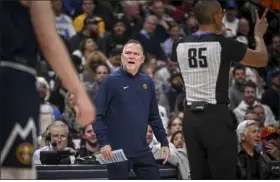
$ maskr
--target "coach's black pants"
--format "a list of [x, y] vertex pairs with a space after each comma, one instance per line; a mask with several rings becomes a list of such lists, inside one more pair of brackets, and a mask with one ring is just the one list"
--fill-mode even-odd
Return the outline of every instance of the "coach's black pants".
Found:
[[129, 172], [131, 168], [133, 169], [138, 179], [145, 180], [158, 180], [160, 179], [160, 175], [159, 170], [156, 163], [155, 158], [154, 158], [152, 153], [150, 152], [146, 154], [145, 155], [132, 158], [129, 158], [128, 161], [110, 164], [107, 165], [108, 173], [108, 178], [111, 180], [123, 180], [128, 179], [129, 175]]
[[198, 112], [193, 112], [187, 107], [185, 108], [183, 125], [184, 135], [186, 143], [191, 173], [191, 179], [197, 180], [198, 179], [236, 179], [237, 146], [237, 139], [234, 125], [232, 121], [232, 116], [226, 105], [207, 105], [204, 111]]

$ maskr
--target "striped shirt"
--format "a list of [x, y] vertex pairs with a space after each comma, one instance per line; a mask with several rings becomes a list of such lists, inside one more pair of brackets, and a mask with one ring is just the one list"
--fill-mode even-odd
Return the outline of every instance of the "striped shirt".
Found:
[[229, 72], [231, 61], [241, 61], [245, 54], [247, 49], [245, 45], [232, 39], [226, 38], [221, 35], [217, 35], [213, 33], [205, 33], [201, 34], [194, 34], [178, 41], [179, 42], [174, 43], [172, 51], [171, 60], [178, 63], [180, 68], [186, 89], [186, 99], [189, 103], [194, 102], [203, 101], [212, 104], [228, 104], [229, 102], [228, 96], [229, 80]]

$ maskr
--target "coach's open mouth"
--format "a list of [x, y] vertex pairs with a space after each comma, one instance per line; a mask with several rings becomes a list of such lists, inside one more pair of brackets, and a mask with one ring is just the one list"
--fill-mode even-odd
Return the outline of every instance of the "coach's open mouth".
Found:
[[129, 61], [128, 64], [135, 64], [135, 62], [131, 61]]

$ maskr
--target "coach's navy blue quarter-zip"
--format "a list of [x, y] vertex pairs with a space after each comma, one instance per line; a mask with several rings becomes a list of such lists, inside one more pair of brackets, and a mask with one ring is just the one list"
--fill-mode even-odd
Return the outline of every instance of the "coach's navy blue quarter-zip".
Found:
[[168, 146], [166, 135], [158, 110], [158, 106], [156, 100], [154, 84], [150, 77], [140, 73], [136, 73], [135, 77], [121, 68], [118, 71], [114, 72], [104, 79], [98, 89], [96, 99], [96, 121], [94, 125], [94, 129], [101, 147], [110, 144], [113, 150], [119, 149], [123, 149], [127, 157], [134, 157], [150, 151], [146, 141], [146, 137], [147, 125], [150, 124], [159, 142], [161, 142], [162, 146]]

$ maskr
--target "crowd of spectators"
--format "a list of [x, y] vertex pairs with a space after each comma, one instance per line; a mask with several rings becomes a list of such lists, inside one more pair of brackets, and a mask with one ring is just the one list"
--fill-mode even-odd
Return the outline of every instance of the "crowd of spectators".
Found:
[[[192, 12], [192, 8], [195, 2], [191, 0], [136, 0], [132, 1], [80, 0], [52, 0], [52, 5], [55, 17], [57, 31], [67, 47], [80, 78], [84, 82], [85, 88], [94, 103], [98, 86], [107, 75], [117, 70], [121, 65], [121, 52], [124, 44], [130, 39], [136, 39], [143, 45], [145, 56], [145, 62], [140, 70], [154, 80], [159, 111], [170, 144], [171, 156], [167, 162], [179, 168], [182, 179], [190, 179], [187, 150], [182, 131], [182, 124], [185, 94], [185, 89], [178, 66], [170, 61], [173, 42], [198, 30], [198, 23]], [[269, 59], [267, 67], [259, 69], [243, 66], [237, 63], [232, 65], [230, 73], [229, 97], [231, 102], [230, 106], [236, 125], [240, 149], [238, 153], [239, 165], [239, 178], [246, 179], [267, 179], [267, 164], [263, 161], [265, 168], [261, 173], [253, 166], [248, 173], [248, 164], [256, 166], [260, 156], [250, 154], [261, 146], [268, 160], [280, 160], [280, 46], [280, 13], [280, 3], [260, 0], [244, 1], [225, 0], [221, 2], [226, 11], [223, 21], [224, 25], [232, 30], [223, 35], [241, 42], [254, 50], [255, 44], [253, 32], [254, 20], [254, 9], [263, 10], [262, 5], [271, 8], [268, 15], [269, 27], [265, 39], [269, 54]], [[41, 108], [37, 150], [34, 154], [34, 160], [40, 163], [40, 151], [61, 150], [75, 150], [81, 157], [99, 153], [99, 146], [92, 125], [82, 128], [76, 123], [71, 93], [67, 93], [59, 79], [40, 54], [40, 60], [38, 66], [38, 92], [41, 99]], [[152, 128], [148, 127], [147, 132], [147, 141], [156, 159], [160, 161], [160, 146], [153, 134]], [[55, 142], [55, 147], [51, 144]]]

